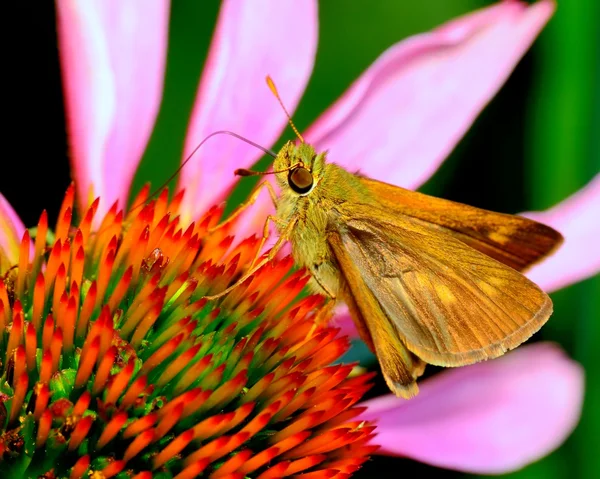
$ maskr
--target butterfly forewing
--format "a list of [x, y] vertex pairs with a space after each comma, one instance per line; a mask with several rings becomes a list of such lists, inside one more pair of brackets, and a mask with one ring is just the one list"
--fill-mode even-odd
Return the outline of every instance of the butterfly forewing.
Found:
[[493, 212], [408, 190], [361, 176], [360, 181], [377, 200], [382, 209], [391, 210], [398, 216], [406, 216], [424, 221], [443, 232], [519, 271], [523, 271], [553, 251], [563, 240], [561, 234], [552, 228], [524, 217]]

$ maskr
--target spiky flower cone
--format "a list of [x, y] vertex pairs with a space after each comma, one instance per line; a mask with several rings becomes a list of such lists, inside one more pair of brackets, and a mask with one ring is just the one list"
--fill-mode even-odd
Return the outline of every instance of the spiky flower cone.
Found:
[[[251, 261], [260, 242], [251, 237], [231, 250], [232, 240], [228, 226], [209, 233], [222, 213], [215, 207], [194, 225], [181, 225], [176, 215], [181, 194], [169, 203], [167, 193], [125, 217], [114, 205], [95, 232], [91, 229], [98, 201], [85, 212], [78, 227], [71, 227], [73, 187], [67, 191], [52, 243], [47, 245], [47, 215], [42, 214], [33, 248], [28, 233], [24, 234], [19, 261], [0, 278], [0, 426], [0, 468], [3, 477], [187, 478], [198, 477], [223, 478], [300, 476], [305, 478], [348, 477], [375, 449], [365, 443], [373, 436], [373, 426], [354, 419], [363, 409], [353, 406], [368, 388], [368, 376], [349, 377], [352, 365], [331, 365], [348, 347], [346, 338], [338, 338], [336, 329], [314, 325], [313, 318], [322, 298], [314, 296], [296, 299], [308, 278], [301, 272], [291, 273], [291, 259], [272, 262], [221, 300], [208, 302], [201, 297], [224, 290]], [[146, 199], [147, 189], [136, 202]]]

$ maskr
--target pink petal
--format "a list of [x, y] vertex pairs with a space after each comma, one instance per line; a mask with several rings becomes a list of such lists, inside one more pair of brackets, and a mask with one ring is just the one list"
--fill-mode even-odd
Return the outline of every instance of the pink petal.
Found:
[[562, 233], [565, 238], [563, 245], [550, 257], [532, 268], [526, 275], [546, 291], [553, 291], [567, 286], [594, 275], [600, 271], [600, 249], [598, 243], [600, 236], [600, 174], [597, 174], [593, 180], [584, 188], [556, 206], [544, 212], [531, 212], [524, 215], [553, 227]]
[[[294, 111], [305, 88], [313, 67], [317, 41], [317, 2], [312, 0], [299, 2], [275, 2], [267, 0], [240, 2], [225, 0], [222, 5], [215, 34], [208, 58], [206, 69], [201, 81], [186, 141], [185, 157], [209, 134], [217, 130], [231, 130], [268, 148], [278, 139], [287, 121], [284, 113], [265, 83], [265, 75], [270, 75], [277, 85], [280, 94], [290, 113]], [[183, 217], [194, 217], [221, 199], [237, 179], [234, 175], [235, 168], [247, 168], [263, 155], [261, 151], [235, 138], [224, 135], [209, 139], [182, 171], [180, 187], [187, 189], [182, 204]]]
[[161, 99], [165, 63], [170, 2], [166, 0], [155, 0], [144, 2], [136, 0], [64, 0], [57, 3], [58, 31], [73, 167], [80, 203], [85, 207], [94, 196], [101, 196], [98, 218], [118, 199], [123, 207], [126, 202], [130, 184], [152, 130]]
[[363, 418], [378, 420], [376, 443], [381, 444], [383, 454], [406, 456], [441, 467], [477, 473], [495, 474], [516, 470], [544, 456], [559, 446], [567, 438], [578, 422], [583, 398], [584, 378], [581, 366], [566, 357], [558, 347], [549, 343], [537, 343], [517, 350], [499, 359], [445, 372], [422, 383], [420, 395], [408, 401], [391, 396], [380, 397], [365, 403], [369, 408]]
[[26, 230], [25, 226], [4, 196], [0, 192], [0, 274], [4, 273], [13, 265], [18, 264], [20, 246], [21, 240]]
[[517, 1], [506, 1], [455, 20], [431, 32], [412, 37], [388, 49], [304, 135], [307, 141], [314, 143], [318, 150], [330, 150], [329, 159], [351, 170], [359, 169], [363, 174], [411, 189], [417, 188], [432, 175], [469, 128], [480, 112], [500, 88], [554, 11], [555, 5], [552, 0], [542, 0], [531, 6]]

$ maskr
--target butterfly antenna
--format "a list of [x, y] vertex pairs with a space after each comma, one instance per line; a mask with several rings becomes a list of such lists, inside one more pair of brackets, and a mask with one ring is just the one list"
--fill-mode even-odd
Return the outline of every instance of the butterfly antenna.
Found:
[[302, 143], [305, 143], [304, 139], [294, 124], [290, 115], [283, 103], [275, 85], [273, 81], [270, 76], [267, 76], [266, 79], [267, 84], [274, 95], [278, 101], [285, 113], [288, 119], [289, 124], [295, 133]]
[[195, 154], [203, 145], [206, 141], [214, 136], [224, 134], [232, 136], [257, 148], [274, 158], [277, 156], [275, 152], [260, 145], [236, 133], [226, 130], [220, 130], [211, 133], [203, 139], [185, 159], [177, 169], [162, 185], [153, 192], [141, 203], [132, 207], [129, 211], [132, 211], [146, 204], [148, 200], [154, 197], [169, 183], [174, 180], [184, 167], [192, 158]]

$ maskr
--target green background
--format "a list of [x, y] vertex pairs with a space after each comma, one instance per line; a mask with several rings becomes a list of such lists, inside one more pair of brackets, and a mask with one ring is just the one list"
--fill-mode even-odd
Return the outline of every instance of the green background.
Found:
[[[555, 15], [507, 83], [441, 169], [423, 188], [425, 192], [495, 210], [514, 213], [550, 207], [585, 185], [600, 170], [600, 34], [600, 9], [596, 0], [579, 0], [575, 2], [561, 2]], [[407, 36], [428, 30], [456, 16], [493, 2], [470, 0], [387, 1], [327, 0], [319, 4], [319, 43], [315, 68], [306, 92], [293, 118], [301, 132], [330, 104], [388, 47]], [[556, 313], [535, 340], [556, 340], [586, 369], [586, 393], [583, 415], [577, 430], [558, 451], [510, 476], [533, 478], [600, 477], [600, 461], [597, 448], [600, 431], [600, 358], [596, 341], [600, 338], [600, 279], [593, 278], [553, 294]], [[137, 177], [137, 188], [149, 178], [155, 185], [168, 178], [177, 166], [181, 153], [187, 121], [218, 9], [217, 2], [174, 1], [164, 101], [155, 130]], [[444, 477], [459, 477], [460, 473], [439, 470], [400, 459], [376, 457], [357, 477], [384, 477], [385, 471], [393, 471], [393, 477], [410, 473], [434, 472]], [[251, 185], [249, 181], [235, 191], [230, 208], [246, 194]], [[385, 386], [379, 383], [371, 395], [385, 392]], [[291, 138], [293, 133], [288, 129], [281, 138]], [[259, 165], [266, 166], [269, 160], [264, 158]], [[355, 356], [365, 350], [357, 348]]]

